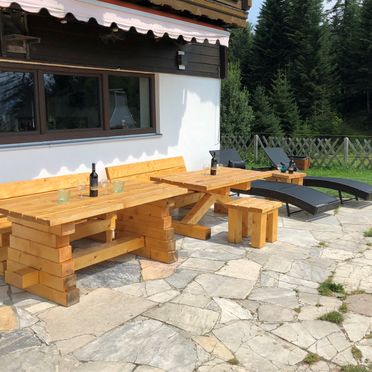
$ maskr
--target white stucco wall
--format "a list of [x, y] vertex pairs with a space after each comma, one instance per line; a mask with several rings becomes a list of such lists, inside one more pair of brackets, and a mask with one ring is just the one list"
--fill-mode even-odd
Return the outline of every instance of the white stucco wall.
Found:
[[105, 177], [104, 167], [112, 165], [183, 155], [185, 159], [187, 168], [191, 170], [201, 168], [205, 162], [210, 160], [209, 150], [219, 148], [220, 80], [217, 79], [159, 74], [156, 79], [157, 101], [157, 118], [160, 136], [144, 138], [130, 138], [74, 143], [40, 145], [28, 147], [5, 148], [0, 145], [0, 182], [6, 182], [73, 173], [89, 171], [92, 163], [96, 161], [99, 175]]

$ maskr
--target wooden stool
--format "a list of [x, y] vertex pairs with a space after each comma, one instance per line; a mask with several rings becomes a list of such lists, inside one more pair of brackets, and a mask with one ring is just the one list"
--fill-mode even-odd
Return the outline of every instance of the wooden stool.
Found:
[[240, 198], [224, 204], [228, 209], [228, 241], [231, 243], [240, 243], [243, 237], [251, 236], [251, 247], [260, 248], [264, 246], [265, 242], [273, 242], [277, 240], [278, 220], [278, 209], [282, 206], [282, 202], [273, 201], [264, 199], [250, 198]]

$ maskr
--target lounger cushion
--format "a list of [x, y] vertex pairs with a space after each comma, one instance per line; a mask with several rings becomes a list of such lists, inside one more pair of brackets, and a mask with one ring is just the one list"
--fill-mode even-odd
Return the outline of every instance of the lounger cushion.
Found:
[[365, 183], [349, 179], [337, 178], [326, 177], [314, 176], [306, 176], [304, 179], [304, 186], [322, 187], [342, 191], [366, 200], [372, 200], [372, 185]]
[[219, 164], [223, 164], [224, 166], [228, 166], [229, 161], [243, 161], [240, 156], [238, 152], [234, 149], [225, 149], [221, 150], [213, 150], [209, 151], [212, 156], [214, 154]]
[[244, 161], [242, 160], [229, 160], [228, 163], [228, 167], [233, 168], [247, 169], [246, 168], [246, 166]]
[[[304, 210], [313, 215], [337, 208], [340, 204], [339, 200], [326, 194], [308, 187], [297, 185], [277, 182], [261, 181], [253, 181], [251, 189], [247, 192], [253, 195], [256, 195], [274, 199], [291, 204], [299, 208]], [[243, 191], [237, 190], [232, 190], [236, 192], [243, 193]]]

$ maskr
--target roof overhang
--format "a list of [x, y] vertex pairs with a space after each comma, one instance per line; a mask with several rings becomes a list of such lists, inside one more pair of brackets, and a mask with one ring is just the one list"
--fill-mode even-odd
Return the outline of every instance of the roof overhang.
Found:
[[206, 25], [199, 22], [191, 21], [174, 16], [130, 4], [119, 2], [124, 5], [118, 5], [113, 1], [108, 2], [104, 1], [90, 0], [20, 0], [14, 1], [4, 0], [0, 0], [0, 7], [8, 8], [13, 4], [17, 4], [25, 11], [32, 13], [37, 13], [42, 9], [47, 9], [52, 16], [63, 19], [67, 14], [72, 14], [77, 20], [87, 22], [93, 18], [102, 26], [110, 27], [115, 23], [119, 29], [126, 31], [133, 27], [139, 33], [146, 34], [151, 30], [157, 38], [166, 35], [173, 39], [178, 39], [181, 35], [185, 41], [196, 41], [202, 43], [206, 41], [212, 44], [219, 43], [224, 46], [228, 46], [229, 38], [229, 33], [223, 29], [215, 26]]

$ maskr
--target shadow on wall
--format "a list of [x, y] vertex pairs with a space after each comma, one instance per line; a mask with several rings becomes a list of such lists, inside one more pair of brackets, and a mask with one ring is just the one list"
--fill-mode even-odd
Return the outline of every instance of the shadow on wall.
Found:
[[73, 143], [8, 149], [0, 150], [0, 159], [1, 169], [0, 182], [6, 182], [73, 173], [86, 172], [90, 170], [92, 162], [96, 162], [98, 173], [101, 178], [105, 176], [105, 167], [124, 163], [128, 163], [179, 155], [184, 156], [188, 167], [200, 162], [198, 158], [205, 157], [209, 159], [208, 150], [212, 147], [218, 145], [219, 119], [220, 82], [216, 79], [160, 74], [157, 80], [157, 119], [161, 136], [142, 138], [113, 139], [102, 141]]

